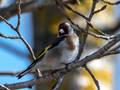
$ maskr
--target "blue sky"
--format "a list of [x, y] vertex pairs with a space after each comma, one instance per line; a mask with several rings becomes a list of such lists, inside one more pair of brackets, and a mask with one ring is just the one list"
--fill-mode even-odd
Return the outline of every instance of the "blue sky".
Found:
[[[120, 90], [120, 86], [119, 88], [120, 82], [120, 55], [117, 55], [115, 59], [114, 57], [114, 61], [115, 65], [113, 66], [115, 66], [115, 70], [113, 76], [114, 74], [114, 81], [113, 79], [114, 83], [113, 81], [114, 85], [114, 90]], [[117, 17], [117, 19], [118, 17], [120, 21], [120, 5], [116, 5], [118, 6], [115, 6], [115, 13]]]
[[[27, 57], [28, 53], [29, 53], [25, 46], [21, 41], [22, 40], [15, 40], [0, 38], [0, 61], [1, 59], [0, 68], [0, 72], [4, 71], [17, 72], [23, 70], [27, 67], [28, 63], [29, 65], [30, 63]], [[20, 31], [22, 34], [33, 48], [33, 36], [32, 27], [31, 14], [29, 13], [26, 14], [22, 14], [21, 17], [21, 22]], [[10, 77], [4, 76], [5, 77], [1, 76], [0, 77], [0, 83], [13, 83], [22, 81], [26, 81], [27, 80], [31, 78], [27, 76], [26, 76], [19, 80], [15, 77], [8, 76]], [[6, 35], [16, 35], [16, 33], [9, 27], [4, 23], [2, 23], [4, 22], [0, 23], [0, 33], [2, 33]], [[10, 19], [9, 18], [9, 22], [15, 26], [17, 23], [17, 17], [15, 16]], [[26, 55], [25, 57], [18, 56], [20, 55], [13, 52], [15, 51], [16, 52], [20, 52]], [[4, 48], [8, 46], [10, 48]], [[12, 47], [12, 51], [11, 53], [11, 49]], [[23, 90], [27, 90], [29, 89], [25, 89]]]

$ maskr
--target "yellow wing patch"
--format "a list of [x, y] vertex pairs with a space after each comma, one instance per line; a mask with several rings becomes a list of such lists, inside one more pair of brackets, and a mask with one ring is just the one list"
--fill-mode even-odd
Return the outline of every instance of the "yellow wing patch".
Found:
[[41, 51], [40, 55], [38, 55], [37, 59], [39, 59], [45, 55], [48, 50], [53, 46], [51, 45], [50, 45], [45, 48], [45, 49]]

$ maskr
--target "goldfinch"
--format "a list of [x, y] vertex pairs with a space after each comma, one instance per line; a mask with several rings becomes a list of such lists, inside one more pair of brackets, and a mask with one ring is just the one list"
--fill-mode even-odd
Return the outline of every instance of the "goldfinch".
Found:
[[20, 78], [30, 72], [35, 72], [35, 70], [39, 69], [40, 71], [49, 70], [56, 70], [62, 68], [64, 68], [66, 63], [67, 64], [73, 62], [77, 56], [79, 48], [79, 38], [70, 24], [66, 22], [59, 24], [58, 32], [58, 36], [57, 38], [53, 44], [45, 48], [41, 53], [38, 58], [34, 61], [33, 62], [27, 69], [23, 71], [19, 74], [18, 75], [17, 77]]

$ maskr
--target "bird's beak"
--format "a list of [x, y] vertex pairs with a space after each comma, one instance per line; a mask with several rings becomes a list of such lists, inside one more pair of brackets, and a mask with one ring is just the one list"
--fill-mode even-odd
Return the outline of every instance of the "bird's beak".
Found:
[[59, 30], [60, 33], [64, 33], [64, 30], [62, 29]]

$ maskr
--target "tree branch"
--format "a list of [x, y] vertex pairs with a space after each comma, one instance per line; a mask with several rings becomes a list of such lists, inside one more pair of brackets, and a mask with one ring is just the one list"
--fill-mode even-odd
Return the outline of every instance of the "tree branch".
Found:
[[11, 90], [5, 86], [1, 84], [0, 85], [0, 90]]
[[12, 88], [16, 89], [23, 88], [35, 85], [36, 84], [38, 84], [38, 82], [45, 82], [46, 81], [45, 77], [46, 78], [50, 79], [48, 80], [58, 78], [60, 73], [64, 73], [65, 74], [79, 67], [81, 67], [86, 64], [89, 63], [89, 62], [94, 60], [95, 59], [102, 58], [104, 56], [105, 52], [106, 52], [113, 46], [120, 41], [120, 34], [116, 35], [114, 39], [110, 41], [105, 45], [101, 48], [95, 52], [87, 56], [82, 59], [78, 60], [78, 62], [73, 63], [69, 64], [67, 70], [65, 69], [67, 68], [65, 68], [58, 70], [56, 71], [58, 72], [51, 74], [50, 72], [49, 75], [47, 70], [45, 74], [44, 73], [42, 78], [41, 76], [41, 78], [36, 80], [32, 80], [24, 82], [12, 84], [6, 84], [4, 85], [11, 89], [14, 89]]
[[10, 39], [19, 39], [19, 37], [17, 36], [10, 36], [0, 33], [0, 37]]
[[[77, 57], [77, 59], [78, 61], [81, 56], [84, 49], [84, 48], [88, 34], [89, 28], [89, 24], [88, 22], [87, 24], [85, 30], [87, 33], [84, 33], [83, 36], [82, 41], [80, 41], [80, 46], [79, 53]], [[94, 11], [97, 3], [97, 0], [93, 0], [93, 1], [90, 13], [88, 17], [88, 21], [87, 19], [86, 23], [87, 21], [90, 22], [91, 20], [94, 15]], [[81, 40], [81, 39], [80, 38], [80, 40]]]
[[17, 10], [18, 14], [18, 19], [17, 26], [15, 27], [7, 21], [4, 17], [0, 16], [0, 17], [8, 26], [12, 28], [12, 30], [14, 30], [18, 35], [20, 40], [21, 38], [22, 41], [25, 45], [29, 51], [33, 59], [36, 60], [36, 58], [32, 49], [28, 42], [27, 42], [20, 32], [19, 28], [20, 30], [20, 20], [21, 16], [20, 18], [21, 10], [21, 0], [18, 0], [17, 8], [18, 12]]
[[115, 2], [111, 2], [104, 0], [100, 0], [109, 5], [116, 5], [120, 4], [120, 1]]
[[53, 86], [51, 90], [59, 90], [59, 89], [63, 82], [64, 78], [64, 74], [61, 73], [60, 76], [59, 76], [57, 81], [55, 85]]
[[[76, 60], [76, 62], [73, 62], [68, 65], [67, 69], [65, 68], [58, 70], [53, 70], [53, 72], [56, 71], [55, 73], [48, 73], [48, 71], [44, 71], [43, 76], [36, 80], [31, 80], [23, 82], [10, 84], [5, 84], [4, 86], [9, 88], [13, 90], [13, 89], [17, 89], [24, 88], [28, 87], [28, 88], [33, 86], [34, 85], [39, 83], [40, 82], [44, 82], [49, 79], [50, 80], [54, 79], [59, 78], [57, 83], [56, 84], [52, 89], [53, 90], [57, 90], [61, 85], [64, 78], [64, 75], [79, 67], [81, 67], [86, 64], [95, 59], [101, 58], [105, 56], [112, 55], [118, 53], [120, 53], [120, 50], [117, 49], [120, 47], [116, 47], [112, 49], [111, 48], [120, 41], [120, 34], [112, 36], [113, 37], [108, 37], [103, 33], [101, 32], [102, 35], [98, 35], [94, 33], [89, 32], [89, 27], [94, 28], [90, 22], [92, 19], [93, 15], [105, 9], [107, 7], [105, 6], [104, 6], [100, 9], [96, 11], [95, 10], [96, 6], [98, 2], [98, 0], [93, 0], [93, 1], [90, 13], [88, 17], [85, 16], [74, 10], [66, 4], [62, 3], [61, 5], [60, 3], [60, 8], [63, 9], [63, 5], [70, 10], [80, 16], [84, 18], [85, 19], [87, 24], [85, 29], [80, 28], [79, 25], [75, 24], [64, 12], [62, 9], [64, 15], [72, 24], [76, 26], [78, 30], [80, 30], [82, 29], [84, 33], [83, 41], [79, 43], [81, 44], [79, 52], [78, 57]], [[95, 37], [109, 40], [108, 43], [98, 50], [87, 56], [81, 59], [80, 57], [81, 57], [82, 52], [83, 52], [86, 41], [88, 35], [91, 35]], [[4, 18], [1, 15], [0, 17], [3, 21], [15, 31], [16, 31], [19, 37], [18, 38], [24, 43], [26, 47], [29, 51], [34, 60], [36, 59], [36, 58], [33, 51], [31, 47], [25, 39], [20, 32], [20, 23], [21, 5], [20, 0], [18, 0], [17, 7], [16, 9], [15, 7], [16, 12], [18, 16], [18, 19], [17, 26], [15, 27], [11, 24]], [[85, 68], [91, 76], [93, 79], [98, 89], [99, 90], [100, 90], [99, 84], [97, 80], [89, 69], [89, 68], [85, 66]], [[0, 75], [15, 75], [15, 73], [5, 72], [7, 73], [3, 72], [3, 74], [1, 71]], [[0, 33], [1, 37], [7, 38], [8, 37]], [[50, 5], [51, 5], [51, 2], [48, 2], [45, 4]], [[54, 4], [53, 4], [53, 0], [51, 0], [53, 5], [56, 5], [55, 4], [55, 1]], [[60, 76], [61, 73], [64, 73], [61, 77]], [[0, 87], [0, 90], [2, 90], [3, 87]], [[38, 1], [40, 0], [34, 0], [34, 2]], [[116, 4], [118, 3], [120, 2], [116, 2]], [[35, 5], [39, 5], [38, 3]], [[35, 6], [33, 4], [31, 5]], [[38, 6], [35, 7], [38, 8]], [[104, 1], [106, 3], [104, 0], [101, 1]], [[59, 0], [55, 0], [57, 1]], [[33, 3], [33, 1], [31, 2]], [[22, 12], [24, 12], [23, 10]]]
[[94, 10], [94, 14], [96, 14], [106, 9], [107, 5], [105, 5], [99, 9], [95, 11]]
[[0, 76], [4, 76], [2, 75], [7, 76], [15, 76], [19, 73], [9, 72], [0, 72]]
[[97, 88], [97, 90], [100, 90], [100, 86], [98, 81], [90, 69], [85, 65], [82, 67], [85, 68], [85, 69], [89, 74], [92, 78]]

